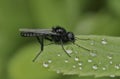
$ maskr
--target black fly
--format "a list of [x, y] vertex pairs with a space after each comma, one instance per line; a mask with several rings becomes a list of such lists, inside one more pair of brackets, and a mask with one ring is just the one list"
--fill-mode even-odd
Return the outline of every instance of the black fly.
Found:
[[20, 35], [24, 37], [36, 37], [41, 46], [41, 50], [36, 56], [33, 60], [33, 63], [41, 53], [43, 51], [44, 47], [44, 39], [48, 40], [55, 43], [59, 44], [63, 47], [62, 48], [66, 54], [70, 57], [71, 57], [64, 48], [63, 44], [64, 45], [66, 43], [71, 42], [76, 45], [76, 46], [81, 47], [89, 51], [90, 51], [90, 50], [79, 45], [75, 43], [75, 37], [73, 33], [72, 32], [68, 32], [63, 28], [59, 26], [55, 27], [51, 28], [53, 29], [20, 29], [20, 33], [21, 31]]

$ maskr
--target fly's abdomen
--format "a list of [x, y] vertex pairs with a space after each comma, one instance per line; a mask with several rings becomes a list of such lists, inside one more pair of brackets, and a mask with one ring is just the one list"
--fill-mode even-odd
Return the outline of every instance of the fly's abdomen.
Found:
[[22, 32], [19, 34], [23, 37], [32, 37], [41, 36], [41, 34], [37, 33], [26, 32]]

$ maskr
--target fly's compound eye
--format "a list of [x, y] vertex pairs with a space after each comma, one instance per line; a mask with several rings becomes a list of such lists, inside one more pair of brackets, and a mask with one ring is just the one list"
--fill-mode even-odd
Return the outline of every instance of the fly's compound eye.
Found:
[[69, 40], [70, 41], [74, 42], [75, 40], [74, 34], [72, 32], [68, 32], [67, 35], [67, 36]]

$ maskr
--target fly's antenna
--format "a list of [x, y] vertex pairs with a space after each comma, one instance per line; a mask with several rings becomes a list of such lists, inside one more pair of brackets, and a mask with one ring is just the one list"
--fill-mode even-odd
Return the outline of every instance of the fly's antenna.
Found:
[[80, 40], [92, 40], [89, 38], [83, 38], [85, 39], [81, 38], [83, 39], [76, 37], [75, 36], [76, 41], [77, 39]]
[[[74, 42], [72, 42], [73, 44], [79, 47], [85, 49], [83, 50], [91, 51], [91, 50], [78, 44]], [[75, 36], [75, 40], [92, 40], [89, 38], [83, 38], [85, 39], [81, 38], [83, 39], [76, 37]]]
[[72, 43], [75, 45], [79, 47], [85, 49], [83, 50], [91, 51], [91, 50], [87, 48], [77, 44], [78, 43]]

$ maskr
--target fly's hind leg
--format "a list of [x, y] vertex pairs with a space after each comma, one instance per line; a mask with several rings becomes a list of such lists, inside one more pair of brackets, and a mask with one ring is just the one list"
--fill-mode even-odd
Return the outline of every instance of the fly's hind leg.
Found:
[[35, 62], [39, 55], [40, 55], [44, 48], [44, 37], [43, 36], [41, 37], [36, 37], [41, 46], [41, 50], [40, 51], [35, 57], [33, 60], [33, 62]]

